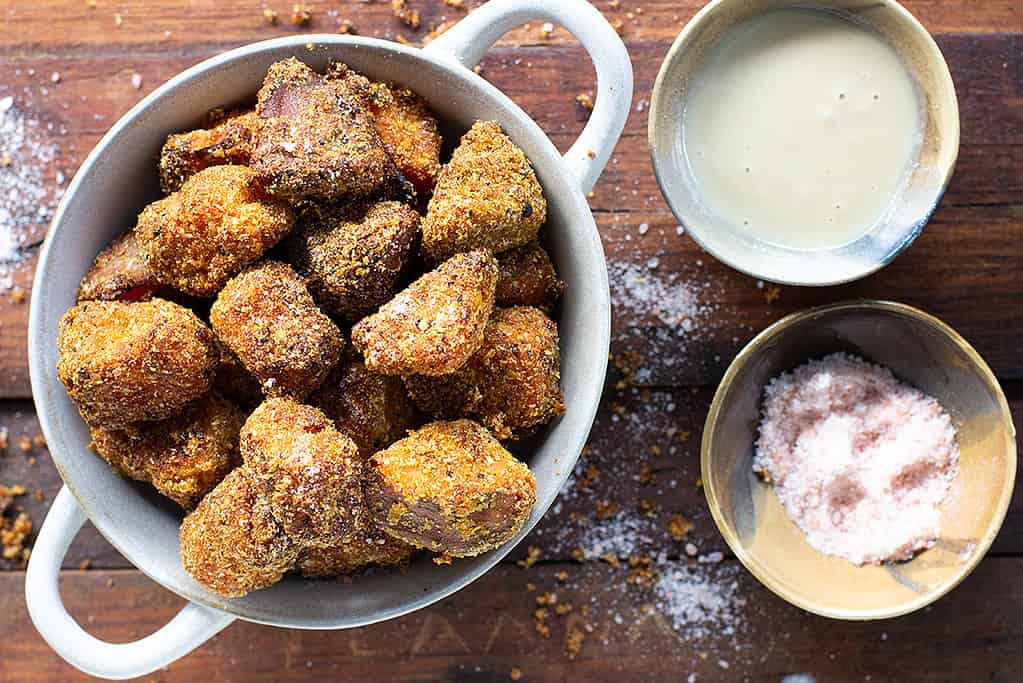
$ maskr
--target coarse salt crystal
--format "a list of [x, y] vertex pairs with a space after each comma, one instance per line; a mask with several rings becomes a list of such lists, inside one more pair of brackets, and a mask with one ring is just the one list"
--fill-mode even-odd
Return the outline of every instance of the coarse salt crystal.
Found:
[[839, 352], [805, 364], [772, 380], [766, 389], [753, 469], [766, 475], [791, 519], [803, 530], [809, 543], [817, 550], [863, 564], [906, 559], [934, 544], [940, 533], [941, 512], [939, 506], [946, 498], [959, 469], [955, 430], [947, 413], [933, 398], [897, 380], [888, 369]]

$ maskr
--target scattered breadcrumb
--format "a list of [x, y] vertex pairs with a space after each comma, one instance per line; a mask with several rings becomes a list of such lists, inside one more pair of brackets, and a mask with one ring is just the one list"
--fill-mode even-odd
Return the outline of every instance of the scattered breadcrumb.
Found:
[[680, 541], [693, 529], [693, 525], [691, 521], [681, 514], [672, 514], [669, 525], [669, 531], [673, 540]]
[[25, 453], [30, 452], [33, 447], [32, 441], [27, 434], [23, 434], [18, 436], [17, 442], [17, 446], [19, 450]]
[[270, 25], [276, 25], [278, 20], [278, 15], [276, 11], [270, 8], [263, 8], [262, 12], [262, 16], [265, 22]]
[[573, 624], [570, 628], [566, 636], [565, 645], [565, 653], [570, 660], [574, 660], [579, 654], [586, 636], [585, 632], [577, 626]]
[[539, 37], [544, 40], [549, 39], [553, 33], [554, 29], [554, 25], [550, 22], [546, 22], [541, 25], [539, 32]]
[[11, 506], [15, 498], [22, 496], [26, 493], [25, 487], [20, 485], [8, 486], [0, 486], [0, 547], [2, 547], [2, 557], [7, 560], [16, 560], [27, 561], [31, 551], [26, 546], [26, 542], [32, 530], [32, 523], [27, 513], [19, 510], [13, 520], [5, 514]]
[[414, 29], [418, 29], [420, 25], [420, 16], [418, 11], [409, 7], [407, 0], [392, 0], [391, 4], [392, 8], [392, 14], [403, 23]]
[[[513, 667], [510, 672], [509, 676], [512, 681], [517, 681], [521, 680], [522, 676], [522, 670], [518, 667]], [[452, 0], [444, 0], [447, 2]]]
[[38, 433], [32, 437], [32, 443], [35, 447], [40, 448], [47, 448], [47, 443], [44, 436], [40, 433]]
[[342, 34], [355, 35], [358, 33], [357, 29], [352, 21], [348, 19], [345, 19], [340, 22], [338, 29], [338, 33]]
[[87, 571], [91, 568], [92, 564], [92, 560], [88, 558], [81, 560], [78, 568], [82, 571]]
[[579, 93], [574, 100], [585, 110], [592, 111], [594, 106], [594, 101], [592, 93]]
[[312, 16], [310, 11], [304, 3], [295, 3], [292, 8], [291, 23], [298, 26], [306, 25], [310, 23]]
[[777, 286], [771, 286], [765, 289], [765, 299], [768, 304], [774, 303], [774, 302], [779, 300], [781, 295], [781, 288]]
[[541, 558], [541, 550], [539, 547], [530, 545], [527, 550], [527, 557], [517, 562], [518, 566], [522, 568], [530, 568]]
[[0, 427], [0, 455], [6, 452], [8, 448], [9, 444], [9, 432], [7, 427]]

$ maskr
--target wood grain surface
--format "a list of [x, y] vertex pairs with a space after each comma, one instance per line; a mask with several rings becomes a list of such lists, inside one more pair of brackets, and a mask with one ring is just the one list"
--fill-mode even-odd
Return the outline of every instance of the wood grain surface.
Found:
[[[649, 90], [672, 39], [703, 2], [692, 0], [623, 1], [620, 8], [596, 1], [609, 19], [620, 22], [634, 63], [636, 85], [630, 120], [609, 166], [590, 200], [609, 259], [614, 310], [613, 365], [597, 421], [572, 483], [532, 536], [494, 571], [442, 604], [391, 622], [349, 632], [299, 632], [238, 623], [188, 657], [147, 679], [163, 681], [434, 680], [467, 681], [591, 681], [780, 680], [787, 674], [809, 673], [819, 681], [1023, 680], [1023, 594], [1016, 579], [1023, 569], [1023, 494], [1017, 494], [992, 552], [971, 577], [936, 605], [909, 617], [878, 623], [841, 623], [810, 616], [769, 594], [727, 554], [698, 488], [700, 431], [715, 383], [736, 351], [761, 328], [789, 312], [820, 303], [858, 297], [889, 298], [918, 306], [946, 320], [977, 347], [1004, 383], [1017, 424], [1023, 422], [1023, 275], [1023, 9], [1015, 0], [921, 0], [905, 3], [934, 34], [953, 72], [962, 114], [962, 144], [957, 171], [942, 206], [916, 243], [885, 270], [861, 282], [837, 288], [776, 288], [732, 271], [704, 253], [683, 234], [660, 195], [646, 151]], [[466, 14], [441, 0], [408, 0], [421, 14], [421, 29], [413, 30], [393, 18], [388, 0], [305, 3], [313, 17], [309, 25], [291, 25], [292, 2], [221, 2], [9, 0], [0, 16], [0, 99], [9, 94], [55, 155], [47, 176], [68, 178], [101, 135], [140, 98], [173, 74], [213, 54], [252, 41], [302, 32], [335, 32], [346, 19], [363, 35], [422, 43], [431, 27]], [[533, 116], [560, 149], [567, 149], [587, 118], [574, 96], [594, 90], [593, 68], [570, 36], [559, 27], [545, 40], [536, 23], [508, 34], [483, 60], [482, 73]], [[91, 527], [85, 528], [66, 559], [62, 590], [71, 611], [92, 633], [125, 642], [155, 630], [179, 609], [182, 601], [140, 574]], [[0, 454], [0, 484], [23, 484], [29, 492], [16, 502], [39, 524], [61, 481], [44, 446], [22, 452], [17, 437], [38, 434], [25, 362], [27, 306], [14, 291], [0, 292], [0, 427], [9, 433], [8, 451]], [[0, 559], [0, 683], [86, 680], [47, 648], [30, 624], [24, 606], [22, 564]], [[627, 564], [599, 558], [623, 538], [631, 553], [663, 553], [659, 573], [690, 572], [728, 586], [728, 617], [698, 629]], [[46, 230], [42, 220], [23, 238], [26, 257], [14, 274], [15, 287], [30, 291], [35, 254]], [[548, 639], [536, 630], [536, 599], [549, 591], [572, 609], [561, 616], [550, 606]], [[686, 300], [684, 307], [658, 307], [627, 284], [636, 273], [655, 291]], [[679, 514], [694, 525], [682, 541], [671, 537], [671, 520]], [[724, 560], [702, 564], [686, 558], [686, 542], [706, 558]], [[567, 644], [582, 633], [578, 656], [569, 657]], [[278, 12], [277, 24], [266, 23], [264, 6]], [[538, 561], [528, 569], [515, 565], [529, 555]], [[627, 375], [635, 385], [617, 385]]]

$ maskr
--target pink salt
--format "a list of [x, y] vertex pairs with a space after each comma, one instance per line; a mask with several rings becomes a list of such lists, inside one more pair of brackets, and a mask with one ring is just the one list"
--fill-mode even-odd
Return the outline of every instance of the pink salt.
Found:
[[952, 422], [937, 400], [895, 379], [890, 370], [846, 354], [838, 353], [807, 363], [772, 380], [766, 388], [753, 467], [769, 481], [788, 514], [815, 549], [862, 564], [909, 559], [918, 551], [932, 546], [940, 535], [942, 505], [958, 472], [958, 447]]

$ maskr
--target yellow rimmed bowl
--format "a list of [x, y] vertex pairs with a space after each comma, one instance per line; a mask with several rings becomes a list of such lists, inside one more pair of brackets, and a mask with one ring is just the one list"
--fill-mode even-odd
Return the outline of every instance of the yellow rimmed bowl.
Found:
[[[807, 310], [782, 318], [755, 337], [733, 360], [715, 394], [704, 428], [701, 458], [702, 478], [711, 513], [726, 542], [745, 567], [771, 591], [800, 608], [827, 617], [851, 620], [884, 619], [908, 613], [932, 603], [960, 583], [981, 561], [1001, 527], [1013, 492], [1017, 459], [1015, 431], [1007, 401], [992, 371], [972, 346], [949, 326], [927, 313], [903, 304], [884, 301], [850, 301]], [[942, 533], [935, 546], [906, 562], [861, 567], [813, 549], [787, 514], [774, 492], [751, 471], [763, 389], [772, 378], [807, 361], [843, 350], [890, 368], [898, 378], [937, 398], [953, 419], [960, 450], [959, 474], [942, 509]]]

